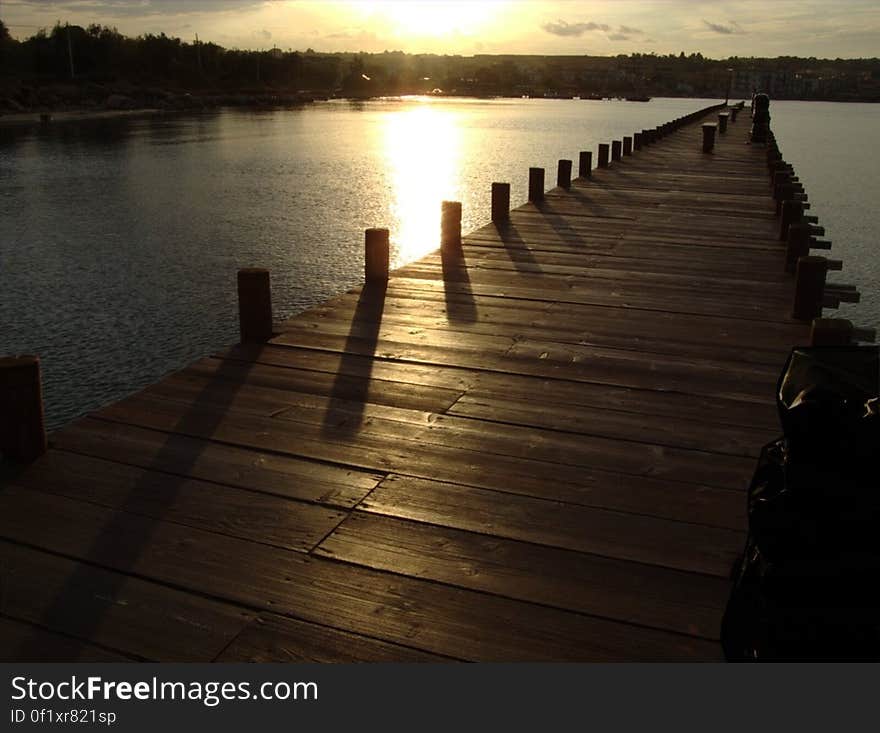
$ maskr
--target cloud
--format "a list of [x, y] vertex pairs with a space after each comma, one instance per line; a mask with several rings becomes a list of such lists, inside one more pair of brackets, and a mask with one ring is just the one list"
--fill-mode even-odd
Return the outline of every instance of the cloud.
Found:
[[710, 30], [716, 33], [725, 35], [745, 33], [736, 21], [730, 21], [730, 25], [726, 25], [710, 22], [706, 20], [703, 20], [704, 25]]
[[618, 31], [619, 33], [624, 34], [641, 34], [645, 32], [640, 29], [624, 25], [620, 25]]
[[272, 40], [272, 33], [265, 29], [255, 32], [255, 35], [266, 40]]
[[608, 35], [608, 39], [612, 41], [625, 41], [630, 39], [630, 35], [619, 33], [616, 33]]
[[610, 30], [610, 26], [593, 22], [584, 22], [570, 23], [561, 19], [554, 22], [550, 22], [546, 23], [541, 26], [544, 31], [551, 34], [563, 37], [578, 37], [589, 31], [606, 31]]

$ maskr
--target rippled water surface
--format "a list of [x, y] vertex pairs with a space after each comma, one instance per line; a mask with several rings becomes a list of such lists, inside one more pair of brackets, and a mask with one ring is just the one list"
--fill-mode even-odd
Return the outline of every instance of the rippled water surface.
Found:
[[[237, 340], [235, 271], [244, 266], [271, 268], [276, 316], [286, 316], [357, 284], [361, 277], [363, 228], [388, 225], [392, 232], [394, 266], [416, 258], [436, 247], [441, 199], [462, 200], [465, 232], [488, 220], [490, 182], [510, 180], [514, 205], [526, 199], [528, 166], [545, 166], [551, 184], [558, 158], [576, 158], [578, 150], [595, 150], [598, 143], [658, 124], [711, 103], [706, 100], [660, 99], [645, 103], [562, 100], [501, 100], [403, 99], [360, 103], [330, 102], [295, 110], [263, 112], [226, 111], [190, 117], [157, 117], [59, 125], [31, 131], [0, 131], [0, 354], [30, 352], [42, 355], [49, 424], [53, 427], [152, 382], [165, 373]], [[872, 209], [880, 154], [870, 142], [878, 129], [880, 106], [784, 102], [773, 103], [773, 124], [786, 158], [795, 165], [846, 269], [841, 278], [859, 283], [865, 296], [853, 319], [872, 326], [880, 322]]]

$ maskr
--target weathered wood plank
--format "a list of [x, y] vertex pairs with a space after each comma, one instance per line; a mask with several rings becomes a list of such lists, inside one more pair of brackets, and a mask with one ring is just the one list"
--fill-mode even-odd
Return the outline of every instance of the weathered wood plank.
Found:
[[[2, 613], [9, 617], [141, 659], [157, 661], [206, 661], [214, 658], [254, 617], [251, 611], [134, 577], [122, 558], [125, 553], [109, 552], [98, 558], [105, 569], [32, 548], [36, 545], [55, 552], [85, 558], [111, 521], [113, 512], [37, 492], [5, 488], [0, 497], [3, 508], [0, 521], [6, 528], [3, 537], [32, 547], [0, 540], [0, 569], [2, 573]], [[19, 647], [0, 646], [0, 655], [16, 661], [79, 661], [90, 650], [73, 645], [47, 646], [43, 635], [19, 636]], [[101, 520], [89, 526], [88, 536], [81, 544], [62, 536], [80, 534], [80, 523], [88, 524], [93, 510]], [[181, 543], [175, 551], [179, 562], [186, 562], [185, 528], [179, 528]], [[46, 508], [45, 513], [17, 515], [23, 506]], [[119, 548], [124, 548], [135, 536], [121, 534]], [[41, 541], [40, 537], [54, 534], [57, 541]], [[57, 513], [55, 507], [66, 508], [66, 512]], [[16, 494], [25, 500], [20, 503], [15, 501]], [[148, 520], [139, 519], [141, 527]], [[115, 565], [115, 571], [106, 568]]]
[[12, 662], [17, 663], [32, 662], [36, 663], [53, 662], [102, 663], [115, 663], [137, 661], [133, 658], [95, 645], [58, 634], [36, 626], [0, 616], [0, 662], [7, 663]]
[[345, 663], [378, 662], [406, 663], [421, 662], [443, 662], [451, 660], [441, 656], [372, 638], [273, 614], [261, 614], [250, 622], [245, 628], [215, 661], [226, 663], [246, 662], [251, 663]]
[[356, 512], [321, 544], [316, 553], [335, 559], [560, 608], [711, 639], [719, 638], [721, 616], [729, 594], [728, 580], [598, 556], [381, 516]]
[[[358, 508], [365, 511], [516, 540], [727, 578], [733, 562], [741, 551], [745, 538], [743, 532], [716, 526], [666, 520], [655, 516], [630, 514], [581, 506], [550, 500], [519, 496], [465, 486], [395, 475], [383, 482]], [[720, 503], [715, 496], [706, 497], [695, 491], [689, 499], [694, 506], [704, 502], [709, 512], [716, 511]], [[744, 514], [744, 500], [731, 492], [727, 508], [731, 517]]]
[[[608, 661], [627, 659], [718, 659], [720, 651], [715, 643], [554, 609], [315, 558], [298, 553], [119, 512], [57, 496], [10, 488], [0, 494], [0, 537], [88, 560], [116, 571], [132, 574], [263, 611], [283, 614], [445, 656], [467, 659], [506, 660]], [[120, 552], [96, 551], [111, 522]], [[131, 540], [145, 537], [144, 525], [149, 526], [149, 541]]]
[[46, 454], [27, 471], [9, 480], [9, 484], [52, 494], [57, 494], [149, 517], [305, 552], [309, 551], [347, 515], [342, 511], [258, 492], [247, 491], [214, 483], [171, 476], [166, 473], [142, 469], [119, 463], [56, 450]]
[[352, 508], [377, 484], [384, 474], [356, 469], [349, 465], [342, 466], [316, 462], [292, 456], [264, 451], [260, 445], [247, 449], [227, 444], [223, 445], [177, 433], [172, 434], [138, 427], [130, 424], [110, 424], [90, 419], [82, 419], [53, 434], [53, 445], [63, 450], [125, 463], [143, 468], [158, 467], [170, 476], [184, 476], [284, 497], [344, 508]]

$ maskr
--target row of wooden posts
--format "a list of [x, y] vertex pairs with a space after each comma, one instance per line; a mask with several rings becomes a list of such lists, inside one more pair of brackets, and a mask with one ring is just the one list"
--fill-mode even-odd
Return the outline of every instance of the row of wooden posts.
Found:
[[[827, 249], [831, 244], [815, 237], [825, 234], [814, 218], [803, 213], [809, 208], [806, 194], [791, 165], [785, 162], [771, 133], [767, 151], [767, 161], [780, 221], [780, 239], [787, 243], [786, 269], [796, 275], [796, 290], [793, 318], [812, 321], [812, 344], [831, 345], [874, 339], [874, 330], [854, 327], [847, 319], [821, 319], [822, 307], [836, 307], [842, 302], [858, 302], [859, 295], [854, 286], [828, 283], [825, 276], [829, 270], [841, 269], [842, 262], [808, 255], [810, 248]], [[0, 359], [0, 455], [17, 463], [30, 463], [47, 449], [39, 356], [25, 355]], [[237, 280], [241, 343], [264, 343], [274, 335], [269, 271], [260, 267], [238, 270]], [[606, 168], [654, 143], [693, 120], [725, 105], [715, 105], [655, 127], [598, 146], [597, 168]], [[372, 228], [365, 231], [365, 278], [368, 286], [389, 280], [390, 236], [387, 228]], [[441, 207], [440, 245], [443, 251], [461, 247], [461, 202], [443, 201]], [[494, 182], [491, 189], [491, 219], [498, 226], [508, 221], [510, 212], [510, 183]], [[719, 113], [719, 122], [703, 125], [703, 150], [708, 153], [714, 148], [716, 131], [723, 136], [743, 106], [742, 102], [728, 111]], [[529, 202], [538, 203], [544, 198], [545, 169], [534, 167], [529, 169]], [[571, 187], [573, 160], [559, 160], [557, 171], [557, 186], [565, 189]], [[592, 176], [592, 151], [581, 151], [578, 157], [578, 176], [586, 180]]]
[[777, 215], [780, 219], [779, 240], [785, 244], [785, 270], [796, 278], [791, 317], [797, 320], [811, 322], [811, 344], [817, 346], [847, 345], [861, 341], [873, 342], [876, 338], [876, 330], [854, 326], [848, 319], [822, 317], [823, 308], [837, 309], [842, 303], [859, 303], [860, 295], [855, 285], [827, 282], [828, 272], [843, 270], [843, 261], [809, 254], [811, 250], [830, 250], [832, 242], [819, 238], [825, 235], [824, 227], [818, 225], [818, 217], [806, 213], [810, 208], [808, 196], [792, 165], [784, 160], [774, 134], [770, 131], [768, 137], [766, 159]]
[[730, 107], [728, 111], [718, 113], [718, 119], [717, 123], [704, 123], [702, 126], [702, 151], [707, 154], [713, 152], [717, 135], [724, 135], [728, 132], [728, 123], [736, 123], [738, 114], [744, 108], [744, 102], [740, 102], [736, 105]]

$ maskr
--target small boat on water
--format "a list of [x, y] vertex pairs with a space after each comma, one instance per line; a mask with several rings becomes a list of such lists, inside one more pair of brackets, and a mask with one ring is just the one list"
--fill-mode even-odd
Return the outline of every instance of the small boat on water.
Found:
[[645, 96], [628, 96], [624, 98], [626, 101], [637, 102], [649, 102], [651, 99], [651, 97]]

